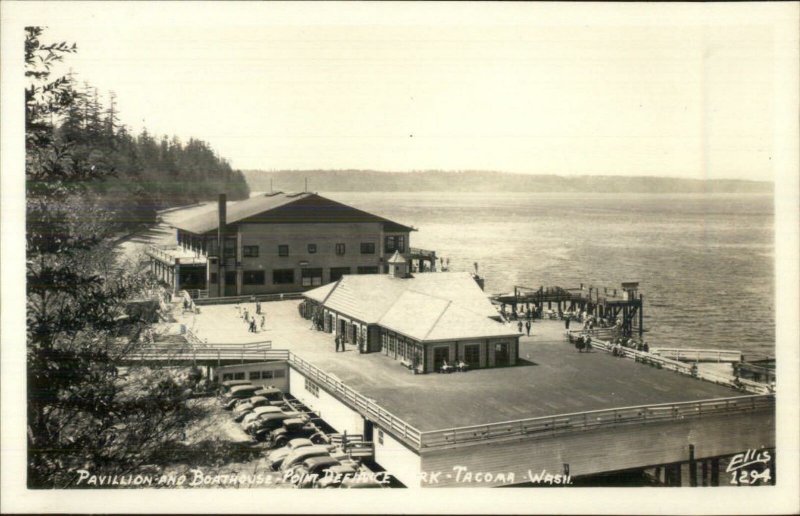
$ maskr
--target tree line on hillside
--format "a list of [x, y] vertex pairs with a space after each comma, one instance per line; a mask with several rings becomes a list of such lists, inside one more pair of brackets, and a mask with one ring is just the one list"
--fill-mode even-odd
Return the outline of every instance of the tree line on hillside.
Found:
[[120, 123], [115, 92], [110, 92], [105, 103], [96, 88], [85, 82], [79, 85], [73, 74], [62, 77], [64, 87], [69, 91], [58, 117], [54, 122], [54, 137], [69, 146], [70, 157], [73, 161], [107, 169], [109, 173], [100, 180], [91, 183], [87, 193], [113, 217], [123, 231], [154, 223], [157, 209], [214, 199], [220, 193], [226, 193], [231, 201], [249, 197], [249, 190], [241, 171], [233, 170], [225, 159], [220, 158], [206, 142], [193, 138], [184, 144], [177, 137], [155, 136], [144, 129], [137, 135], [131, 134], [126, 126]]
[[436, 170], [405, 172], [386, 172], [370, 170], [284, 170], [278, 171], [244, 170], [244, 175], [251, 189], [255, 191], [268, 191], [271, 185], [274, 190], [302, 190], [307, 178], [310, 190], [319, 191], [402, 191], [419, 192], [423, 191], [484, 192], [554, 192], [637, 193], [767, 193], [772, 191], [774, 184], [767, 182], [736, 180], [699, 180], [665, 177], [589, 175], [583, 176], [534, 175], [516, 174], [491, 171], [446, 171]]

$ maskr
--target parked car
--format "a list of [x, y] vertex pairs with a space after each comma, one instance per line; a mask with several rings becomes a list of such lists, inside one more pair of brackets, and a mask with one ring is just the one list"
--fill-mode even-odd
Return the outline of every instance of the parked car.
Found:
[[291, 476], [295, 486], [298, 488], [310, 488], [314, 486], [318, 480], [324, 476], [326, 471], [332, 467], [341, 465], [338, 460], [330, 456], [319, 456], [306, 459], [299, 465], [294, 468]]
[[256, 395], [264, 397], [268, 399], [270, 404], [277, 406], [284, 404], [286, 401], [282, 391], [272, 386], [267, 387], [263, 387], [256, 392]]
[[231, 410], [239, 403], [252, 397], [258, 389], [258, 387], [251, 385], [239, 385], [231, 388], [230, 392], [223, 396], [222, 401], [223, 408], [226, 410]]
[[321, 456], [331, 456], [331, 451], [329, 446], [325, 445], [311, 445], [313, 446], [303, 447], [295, 450], [287, 455], [284, 459], [280, 469], [282, 471], [288, 471], [295, 466], [302, 463], [305, 460], [309, 458]]
[[[282, 412], [278, 414], [269, 414], [259, 417], [256, 421], [252, 423], [247, 431], [258, 441], [264, 442], [268, 441], [272, 432], [277, 429], [282, 427], [284, 420], [303, 417], [303, 415], [297, 412]], [[308, 419], [300, 419], [304, 425]]]
[[310, 439], [304, 438], [296, 438], [290, 440], [284, 447], [271, 450], [267, 453], [266, 459], [268, 467], [276, 472], [280, 468], [286, 456], [293, 451], [297, 449], [314, 445], [314, 444]]
[[247, 380], [229, 380], [221, 383], [221, 388], [224, 393], [228, 393], [233, 387], [247, 385], [251, 385], [251, 382]]
[[280, 427], [271, 432], [268, 440], [269, 448], [279, 448], [285, 446], [291, 439], [298, 438], [308, 438], [315, 444], [323, 444], [325, 441], [325, 437], [316, 426], [307, 422], [307, 420], [299, 419], [285, 419]]
[[234, 421], [240, 422], [248, 413], [252, 412], [255, 408], [267, 405], [269, 405], [269, 400], [261, 396], [253, 396], [246, 401], [238, 404], [233, 410]]
[[246, 431], [263, 416], [274, 414], [280, 414], [284, 412], [279, 407], [267, 406], [262, 406], [254, 409], [243, 417], [241, 424], [242, 428]]

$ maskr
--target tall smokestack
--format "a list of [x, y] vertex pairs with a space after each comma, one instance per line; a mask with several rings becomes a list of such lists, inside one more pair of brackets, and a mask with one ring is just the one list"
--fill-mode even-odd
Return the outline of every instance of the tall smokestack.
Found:
[[226, 194], [220, 193], [218, 200], [218, 230], [217, 234], [218, 246], [218, 273], [217, 282], [219, 291], [218, 296], [223, 298], [225, 290], [225, 269], [224, 242], [224, 229], [226, 225]]

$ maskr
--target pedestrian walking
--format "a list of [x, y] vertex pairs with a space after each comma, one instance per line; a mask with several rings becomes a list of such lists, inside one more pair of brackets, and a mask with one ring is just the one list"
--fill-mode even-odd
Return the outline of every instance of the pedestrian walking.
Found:
[[527, 335], [530, 336], [531, 324], [530, 320], [527, 320], [525, 324]]
[[253, 318], [250, 323], [250, 330], [252, 333], [256, 333], [256, 323], [255, 318]]
[[522, 321], [518, 321], [518, 332], [521, 333], [522, 333], [523, 324]]
[[265, 315], [262, 314], [261, 319], [261, 329], [264, 330], [265, 328]]
[[570, 320], [571, 320], [570, 316], [567, 316], [565, 320], [565, 329], [568, 330], [569, 330], [570, 324]]
[[339, 352], [340, 342], [340, 338], [338, 334], [335, 337], [335, 351], [338, 352]]

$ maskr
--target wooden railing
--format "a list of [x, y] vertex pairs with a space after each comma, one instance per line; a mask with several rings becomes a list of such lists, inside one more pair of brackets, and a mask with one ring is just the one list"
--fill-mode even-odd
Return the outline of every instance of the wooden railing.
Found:
[[265, 302], [302, 299], [302, 292], [294, 292], [292, 293], [247, 295], [237, 296], [215, 297], [200, 298], [193, 300], [197, 306], [223, 304], [246, 303], [256, 301]]
[[284, 360], [288, 359], [289, 352], [285, 350], [271, 350], [271, 341], [262, 343], [240, 344], [227, 346], [223, 345], [197, 346], [177, 349], [173, 346], [150, 346], [126, 357], [127, 361], [163, 362], [208, 361], [212, 360], [223, 361], [237, 360], [244, 361], [253, 361]]
[[637, 406], [549, 416], [482, 425], [476, 425], [421, 433], [420, 449], [426, 449], [514, 436], [550, 436], [572, 431], [585, 431], [600, 428], [609, 428], [628, 423], [645, 423], [683, 420], [689, 418], [736, 413], [743, 413], [772, 408], [775, 404], [774, 395], [755, 395], [688, 402]]
[[742, 352], [738, 350], [704, 349], [664, 348], [653, 348], [650, 352], [655, 355], [680, 361], [707, 362], [742, 362]]
[[342, 382], [336, 377], [325, 372], [293, 353], [289, 352], [288, 363], [308, 378], [324, 387], [338, 398], [348, 403], [365, 417], [379, 424], [407, 443], [416, 448], [420, 448], [420, 431], [380, 406], [372, 400], [364, 396]]
[[[620, 346], [619, 351], [623, 357], [631, 358], [642, 363], [655, 365], [665, 369], [671, 370], [700, 379], [718, 384], [743, 390], [755, 394], [771, 394], [772, 392], [769, 385], [706, 370], [701, 370], [694, 366], [686, 363], [646, 352]], [[610, 342], [592, 338], [592, 346], [610, 352], [613, 346]], [[581, 333], [577, 329], [575, 333]]]

